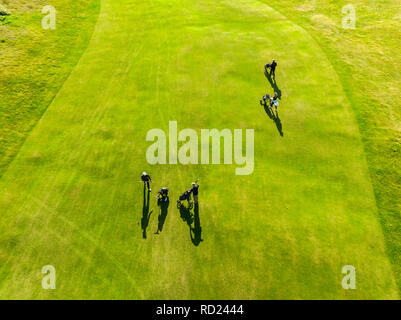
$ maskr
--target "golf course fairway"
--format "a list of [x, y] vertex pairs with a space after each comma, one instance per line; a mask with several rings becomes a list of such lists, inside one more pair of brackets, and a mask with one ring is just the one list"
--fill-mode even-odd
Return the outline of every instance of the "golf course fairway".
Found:
[[[307, 32], [260, 0], [174, 0], [170, 1], [102, 0], [100, 14], [89, 45], [76, 66], [0, 180], [0, 298], [23, 299], [398, 299], [399, 293], [388, 257], [357, 122], [338, 76], [321, 48]], [[151, 165], [146, 161], [146, 150], [153, 143], [145, 140], [148, 131], [157, 127], [168, 133], [169, 121], [177, 121], [179, 131], [188, 127], [198, 132], [202, 129], [254, 129], [255, 146], [254, 171], [251, 175], [235, 175], [236, 164], [185, 165], [179, 164]], [[199, 177], [199, 201], [199, 222], [202, 241], [194, 242], [188, 224], [181, 219], [175, 200]], [[265, 94], [274, 92], [262, 69], [272, 58], [278, 61], [276, 81], [282, 96], [279, 108], [279, 121], [270, 119], [258, 100]], [[152, 213], [145, 239], [141, 226], [144, 192], [140, 177], [145, 170], [153, 179], [150, 209]], [[163, 186], [170, 187], [170, 205], [162, 231], [156, 235], [159, 211], [154, 195]], [[43, 290], [41, 269], [44, 265], [53, 265], [57, 271], [57, 290]], [[343, 290], [342, 267], [353, 265], [357, 273], [357, 290]]]

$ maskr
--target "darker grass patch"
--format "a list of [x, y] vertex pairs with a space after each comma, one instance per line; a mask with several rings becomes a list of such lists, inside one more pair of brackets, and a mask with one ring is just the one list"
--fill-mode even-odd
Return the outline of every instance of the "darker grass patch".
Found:
[[4, 11], [0, 11], [0, 27], [1, 25], [5, 25], [9, 23], [11, 22], [6, 18], [11, 15], [8, 12]]

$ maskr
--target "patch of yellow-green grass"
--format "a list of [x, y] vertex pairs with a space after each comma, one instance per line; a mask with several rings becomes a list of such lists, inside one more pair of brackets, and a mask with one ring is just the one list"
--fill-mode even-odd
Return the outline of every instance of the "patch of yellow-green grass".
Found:
[[367, 158], [379, 213], [379, 217], [387, 243], [387, 250], [399, 287], [401, 287], [401, 125], [401, 52], [400, 48], [401, 30], [401, 0], [356, 0], [351, 2], [356, 9], [356, 29], [346, 30], [342, 28], [342, 7], [350, 2], [343, 0], [309, 1], [305, 4], [295, 0], [272, 0], [268, 3], [309, 32], [320, 45], [342, 81], [342, 85], [352, 106], [357, 119]]
[[43, 7], [49, 3], [43, 0], [22, 0], [16, 1], [0, 0], [2, 7], [9, 15], [0, 17], [0, 176], [2, 175], [16, 154], [28, 135], [48, 106], [78, 60], [89, 42], [99, 11], [99, 0], [79, 0], [75, 1], [55, 0], [50, 3], [56, 8], [56, 30], [43, 30], [42, 25], [42, 19], [46, 16], [42, 12]]

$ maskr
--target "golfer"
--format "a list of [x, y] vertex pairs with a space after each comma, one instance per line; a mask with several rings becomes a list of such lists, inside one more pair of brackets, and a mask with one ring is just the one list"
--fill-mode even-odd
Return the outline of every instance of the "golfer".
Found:
[[270, 73], [269, 75], [274, 77], [275, 79], [275, 71], [277, 66], [277, 62], [273, 59], [272, 63], [268, 64], [265, 65], [265, 69], [267, 73], [267, 69], [270, 68]]
[[194, 203], [198, 203], [198, 193], [199, 185], [198, 181], [200, 180], [195, 181], [197, 182], [192, 182], [192, 190], [191, 188], [193, 195]]
[[164, 187], [158, 191], [158, 199], [163, 199], [161, 200], [167, 201], [168, 199], [168, 195], [169, 189], [166, 187]]
[[150, 176], [145, 172], [143, 172], [141, 178], [141, 179], [144, 183], [144, 186], [147, 185], [148, 191], [151, 192], [150, 183], [151, 181], [152, 183], [152, 180]]

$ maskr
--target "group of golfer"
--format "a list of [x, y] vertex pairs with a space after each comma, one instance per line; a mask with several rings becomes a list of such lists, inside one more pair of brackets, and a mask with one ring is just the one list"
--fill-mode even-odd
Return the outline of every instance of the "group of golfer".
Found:
[[[193, 200], [195, 204], [198, 203], [198, 198], [199, 180], [195, 181], [197, 182], [192, 182], [192, 187], [184, 192], [177, 201], [178, 205], [180, 205], [182, 201], [187, 201], [190, 206], [192, 203], [191, 199], [191, 195], [193, 195]], [[277, 113], [279, 94], [275, 91], [273, 97], [268, 94], [264, 95], [260, 101], [260, 104], [271, 109], [274, 107]], [[265, 65], [265, 72], [271, 79], [275, 81], [275, 74], [277, 63], [273, 58], [272, 62]], [[168, 194], [170, 188], [164, 187], [158, 191], [157, 199], [158, 197], [158, 204], [169, 201]], [[152, 181], [150, 175], [143, 171], [141, 178], [144, 184], [144, 187], [148, 189], [148, 192], [151, 192], [150, 184]]]
[[[267, 106], [271, 109], [272, 109], [274, 105], [276, 112], [279, 104], [278, 102], [279, 96], [277, 92], [274, 92], [274, 93], [273, 97], [268, 94], [264, 95], [260, 101], [261, 106]], [[275, 71], [277, 66], [277, 62], [273, 59], [274, 60], [270, 63], [265, 65], [265, 71], [270, 77], [270, 78], [275, 80]], [[270, 74], [268, 71], [270, 68]]]
[[[199, 183], [199, 179], [195, 181], [197, 182], [192, 182], [192, 187], [184, 192], [179, 198], [177, 201], [178, 204], [181, 204], [182, 201], [187, 201], [190, 206], [192, 203], [191, 198], [191, 194], [193, 195], [193, 199], [194, 203], [198, 203], [198, 195]], [[165, 187], [162, 187], [158, 192], [158, 205], [162, 202], [167, 202], [168, 200], [168, 196], [169, 188]], [[142, 180], [144, 184], [144, 188], [146, 188], [147, 186], [148, 192], [151, 192], [150, 184], [152, 181], [150, 175], [145, 172], [143, 172], [141, 176], [141, 180]]]

